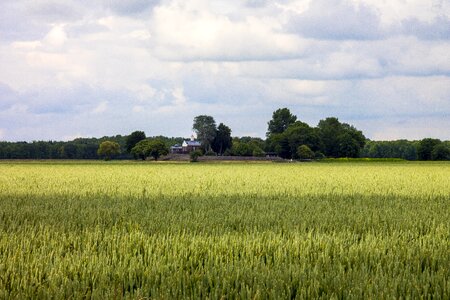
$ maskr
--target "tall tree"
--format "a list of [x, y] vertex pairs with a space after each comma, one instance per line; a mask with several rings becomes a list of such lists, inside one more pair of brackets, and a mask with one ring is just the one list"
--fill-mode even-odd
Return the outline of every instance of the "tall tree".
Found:
[[107, 160], [111, 159], [111, 157], [115, 155], [120, 154], [120, 146], [118, 143], [110, 141], [105, 141], [101, 143], [98, 149], [97, 153], [99, 156], [103, 156], [105, 160]]
[[296, 116], [292, 114], [288, 108], [282, 108], [273, 112], [272, 118], [273, 119], [268, 122], [268, 130], [266, 134], [268, 138], [271, 134], [277, 134], [282, 133], [292, 124], [297, 120]]
[[326, 156], [335, 157], [339, 157], [339, 152], [337, 138], [339, 136], [341, 129], [341, 125], [337, 118], [333, 117], [329, 117], [324, 120], [320, 120], [318, 126], [321, 138], [323, 145], [322, 151]]
[[199, 115], [194, 118], [193, 129], [196, 133], [198, 138], [201, 142], [204, 150], [207, 151], [211, 149], [211, 145], [216, 135], [216, 124], [214, 118], [211, 116], [203, 115]]
[[126, 139], [126, 149], [129, 154], [133, 148], [136, 144], [142, 140], [146, 139], [146, 136], [144, 132], [142, 131], [133, 131]]
[[338, 119], [334, 117], [330, 117], [320, 121], [318, 126], [320, 137], [322, 141], [322, 150], [325, 155], [331, 157], [358, 157], [361, 149], [364, 147], [366, 139], [363, 134], [354, 127], [345, 123], [340, 123]]
[[220, 123], [216, 131], [216, 135], [212, 144], [212, 148], [214, 152], [218, 153], [219, 155], [223, 155], [223, 154], [227, 149], [231, 149], [232, 146], [231, 129], [227, 126], [222, 123]]

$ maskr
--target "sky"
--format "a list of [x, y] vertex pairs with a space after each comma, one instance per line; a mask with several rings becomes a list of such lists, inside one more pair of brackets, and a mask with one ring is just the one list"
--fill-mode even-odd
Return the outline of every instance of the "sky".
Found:
[[53, 140], [70, 140], [77, 137], [99, 137], [120, 134], [125, 135], [137, 130], [145, 131], [146, 135], [191, 136], [194, 116], [211, 114], [218, 124], [222, 122], [231, 128], [233, 136], [265, 136], [268, 122], [276, 109], [286, 107], [302, 121], [314, 126], [322, 119], [333, 116], [362, 130], [367, 137], [374, 140], [417, 139], [428, 137], [450, 140], [450, 0], [208, 0], [14, 0], [0, 0], [0, 140], [14, 141]]

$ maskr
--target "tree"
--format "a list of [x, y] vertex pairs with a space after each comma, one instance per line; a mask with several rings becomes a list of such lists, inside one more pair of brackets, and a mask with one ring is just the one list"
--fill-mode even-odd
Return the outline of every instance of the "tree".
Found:
[[119, 154], [120, 154], [120, 146], [118, 143], [110, 141], [105, 141], [101, 143], [97, 151], [97, 154], [100, 156], [104, 156], [105, 161], [106, 160], [110, 160], [112, 156]]
[[302, 145], [297, 148], [297, 156], [301, 159], [313, 159], [315, 155], [315, 153], [306, 145]]
[[357, 140], [353, 138], [351, 134], [347, 132], [344, 132], [338, 136], [336, 140], [337, 144], [338, 154], [339, 157], [346, 157], [355, 158], [359, 156], [360, 150], [361, 149], [360, 145], [357, 141]]
[[139, 142], [136, 145], [131, 151], [131, 152], [135, 157], [139, 157], [143, 160], [144, 160], [148, 157], [153, 157], [155, 161], [159, 159], [159, 157], [163, 156], [168, 154], [169, 150], [165, 143], [162, 140], [158, 139], [150, 140], [146, 139]]
[[72, 142], [68, 142], [70, 143], [67, 143], [63, 146], [60, 149], [60, 153], [61, 157], [69, 159], [74, 159], [76, 158], [77, 150], [77, 146]]
[[431, 153], [431, 159], [434, 160], [450, 160], [450, 148], [444, 143], [439, 143], [433, 147], [433, 149]]
[[438, 139], [428, 138], [424, 138], [426, 139], [423, 139], [419, 142], [417, 151], [418, 153], [418, 158], [421, 160], [431, 160], [432, 158], [432, 152], [435, 146], [436, 146], [442, 142]]
[[231, 149], [232, 146], [231, 129], [227, 126], [222, 123], [220, 123], [216, 131], [216, 133], [212, 146], [213, 151], [221, 155], [228, 149]]
[[322, 151], [326, 156], [333, 157], [358, 157], [361, 149], [365, 146], [366, 139], [364, 135], [354, 127], [345, 123], [340, 123], [338, 119], [334, 117], [330, 117], [320, 121], [318, 125], [319, 133], [322, 144]]
[[318, 126], [321, 138], [323, 145], [322, 151], [326, 156], [335, 157], [339, 157], [339, 154], [337, 138], [341, 132], [341, 125], [337, 118], [331, 117], [324, 120], [320, 120]]
[[320, 150], [321, 142], [317, 129], [311, 128], [308, 124], [298, 121], [294, 122], [296, 123], [291, 124], [283, 134], [287, 137], [290, 150], [291, 154], [291, 158], [296, 158], [298, 153], [298, 147], [301, 145], [305, 145], [314, 151]]
[[131, 153], [131, 151], [136, 144], [142, 140], [146, 139], [146, 136], [144, 132], [142, 131], [133, 131], [126, 139], [126, 149], [128, 153]]
[[151, 156], [153, 157], [155, 161], [161, 156], [166, 155], [169, 153], [169, 149], [168, 148], [164, 142], [158, 139], [156, 140], [152, 140], [148, 145], [148, 150], [149, 156]]
[[268, 152], [274, 152], [279, 156], [283, 158], [292, 158], [292, 154], [291, 149], [289, 145], [289, 141], [288, 136], [284, 133], [274, 133], [269, 136], [266, 141], [267, 145], [266, 147], [267, 147]]
[[296, 116], [292, 114], [288, 108], [277, 109], [274, 113], [273, 111], [272, 119], [268, 123], [268, 132], [266, 133], [267, 137], [268, 137], [273, 134], [278, 134], [282, 133], [292, 124], [297, 120]]
[[209, 150], [213, 141], [216, 136], [216, 124], [214, 118], [210, 116], [204, 115], [199, 115], [194, 118], [193, 129], [197, 133], [197, 138], [201, 141], [204, 151], [205, 152]]
[[140, 141], [132, 148], [130, 152], [131, 152], [135, 159], [139, 158], [143, 160], [145, 160], [148, 156], [149, 155], [147, 150], [148, 148], [148, 146], [149, 140], [145, 139]]

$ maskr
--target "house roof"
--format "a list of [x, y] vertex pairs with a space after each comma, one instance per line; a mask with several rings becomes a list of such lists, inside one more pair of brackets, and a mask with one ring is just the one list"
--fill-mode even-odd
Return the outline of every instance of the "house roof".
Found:
[[184, 142], [188, 145], [186, 146], [191, 146], [200, 147], [201, 145], [202, 144], [198, 141], [193, 141], [189, 140]]

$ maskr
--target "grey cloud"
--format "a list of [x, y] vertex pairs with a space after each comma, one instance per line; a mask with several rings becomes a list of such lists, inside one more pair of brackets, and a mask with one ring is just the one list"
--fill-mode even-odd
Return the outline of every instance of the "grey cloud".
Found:
[[26, 11], [27, 9], [23, 1], [0, 1], [0, 40], [6, 41], [19, 40], [32, 40], [40, 38], [48, 31], [49, 26], [38, 21], [34, 17], [29, 15]]
[[126, 15], [131, 15], [135, 17], [140, 13], [146, 12], [150, 9], [159, 4], [160, 0], [132, 0], [128, 1], [118, 0], [110, 0], [94, 1], [82, 0], [78, 1], [72, 0], [38, 0], [34, 1], [26, 0], [17, 0], [13, 1], [0, 1], [0, 40], [6, 41], [21, 40], [34, 40], [42, 38], [49, 30], [52, 24], [57, 23], [62, 23], [70, 25], [82, 20], [88, 22], [100, 17], [107, 16], [111, 14]]
[[450, 39], [450, 19], [446, 16], [438, 16], [431, 22], [427, 22], [421, 21], [416, 18], [410, 18], [402, 22], [402, 31], [407, 34], [416, 36], [423, 39], [443, 39], [447, 40]]
[[83, 17], [83, 8], [80, 6], [70, 2], [66, 1], [37, 1], [26, 6], [26, 14], [42, 20], [48, 23], [63, 22], [69, 22], [77, 20]]
[[246, 3], [247, 6], [250, 7], [262, 7], [266, 6], [269, 1], [267, 0], [247, 0]]
[[384, 35], [380, 27], [380, 20], [378, 15], [374, 10], [367, 6], [360, 4], [358, 7], [346, 0], [316, 0], [311, 2], [309, 7], [304, 13], [294, 16], [290, 21], [287, 26], [290, 31], [298, 33], [306, 37], [319, 39], [340, 40], [361, 40], [378, 39]]
[[128, 1], [120, 0], [102, 0], [102, 4], [104, 8], [110, 9], [116, 13], [123, 15], [137, 14], [148, 10], [159, 4], [161, 0], [126, 0]]

